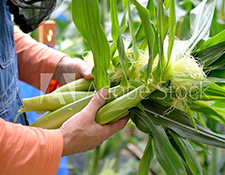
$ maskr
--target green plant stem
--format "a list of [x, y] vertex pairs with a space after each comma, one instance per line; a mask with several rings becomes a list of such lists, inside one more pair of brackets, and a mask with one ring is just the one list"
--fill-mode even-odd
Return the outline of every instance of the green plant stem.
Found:
[[98, 175], [99, 167], [99, 160], [100, 150], [100, 146], [97, 146], [94, 151], [93, 154], [94, 154], [93, 159], [93, 163], [92, 168], [91, 175]]
[[209, 175], [216, 175], [216, 168], [217, 170], [216, 166], [217, 152], [216, 148], [212, 148], [212, 154], [211, 152], [212, 157], [210, 163]]
[[222, 4], [221, 10], [219, 15], [220, 19], [223, 19], [221, 20], [225, 19], [225, 0], [223, 0], [221, 6]]
[[105, 18], [105, 14], [107, 14], [107, 1], [105, 0], [101, 0], [100, 2], [102, 7], [101, 10], [101, 14], [100, 12], [101, 16], [101, 24], [104, 31], [105, 29], [105, 23], [106, 19]]
[[133, 56], [133, 62], [134, 60], [131, 72], [130, 79], [133, 80], [135, 75], [136, 63], [138, 59], [139, 55], [139, 52], [136, 45], [135, 34], [133, 23], [132, 13], [130, 7], [130, 1], [128, 4], [128, 11], [129, 27], [132, 38], [132, 46], [134, 55]]
[[114, 171], [115, 173], [119, 173], [119, 155], [120, 155], [118, 151], [115, 155], [115, 160]]

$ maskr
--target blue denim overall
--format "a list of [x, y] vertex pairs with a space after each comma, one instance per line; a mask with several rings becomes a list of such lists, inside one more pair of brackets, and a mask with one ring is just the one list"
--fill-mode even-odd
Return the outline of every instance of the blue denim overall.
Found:
[[[14, 34], [13, 29], [14, 23], [12, 20], [11, 15], [6, 4], [6, 0], [0, 0], [0, 117], [7, 121], [13, 122], [16, 115], [18, 111], [22, 104], [20, 93], [18, 86], [18, 74], [17, 61], [17, 57], [15, 49]], [[25, 125], [27, 125], [28, 124], [25, 113], [23, 114], [18, 117], [16, 123], [21, 123]]]

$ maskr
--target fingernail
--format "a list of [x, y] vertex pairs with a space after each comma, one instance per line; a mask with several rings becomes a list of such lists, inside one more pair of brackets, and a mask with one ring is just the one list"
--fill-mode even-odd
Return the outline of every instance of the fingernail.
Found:
[[107, 99], [108, 98], [108, 94], [109, 94], [107, 89], [103, 88], [102, 88], [99, 93], [99, 94], [103, 99]]

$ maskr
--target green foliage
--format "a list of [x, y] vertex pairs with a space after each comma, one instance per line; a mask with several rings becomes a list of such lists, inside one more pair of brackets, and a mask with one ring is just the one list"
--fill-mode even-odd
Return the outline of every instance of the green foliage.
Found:
[[94, 62], [95, 63], [94, 74], [96, 85], [96, 89], [98, 90], [103, 87], [108, 88], [109, 86], [108, 74], [107, 71], [109, 66], [110, 58], [110, 54], [109, 45], [105, 34], [100, 23], [99, 16], [99, 8], [98, 1], [96, 0], [88, 1], [90, 0], [81, 0], [83, 1], [76, 0], [72, 0], [72, 13], [73, 21], [76, 26], [77, 29], [87, 42], [89, 45], [93, 54]]
[[169, 26], [169, 44], [167, 53], [168, 55], [167, 54], [168, 62], [169, 62], [171, 55], [174, 41], [175, 37], [176, 25], [176, 19], [175, 4], [174, 0], [170, 0], [169, 3], [170, 1], [169, 7], [170, 5], [170, 11]]
[[138, 175], [147, 175], [149, 174], [150, 164], [153, 158], [153, 150], [152, 141], [152, 137], [150, 136], [147, 144], [145, 149], [141, 160], [140, 163], [138, 171]]
[[142, 6], [135, 0], [130, 0], [130, 2], [134, 4], [136, 7], [138, 11], [138, 13], [142, 21], [142, 25], [145, 33], [146, 40], [148, 45], [149, 59], [147, 66], [145, 77], [146, 83], [149, 77], [150, 79], [150, 74], [152, 71], [152, 66], [154, 58], [154, 53], [155, 37], [155, 33], [152, 24], [150, 22], [150, 16], [149, 11]]
[[[142, 103], [143, 104], [145, 108], [145, 112], [149, 114], [148, 116], [152, 119], [151, 120], [158, 125], [162, 125], [174, 131], [182, 137], [189, 139], [195, 142], [202, 143], [218, 147], [225, 148], [225, 137], [224, 135], [220, 135], [213, 132], [199, 122], [195, 119], [196, 124], [198, 129], [197, 133], [195, 129], [191, 122], [187, 117], [187, 115], [179, 110], [174, 109], [173, 111], [168, 114], [164, 114], [166, 113], [164, 112], [168, 110], [168, 107], [165, 107], [155, 102], [154, 102], [147, 100], [143, 100]], [[157, 115], [152, 115], [154, 114], [159, 114]]]
[[129, 67], [128, 63], [128, 59], [126, 55], [125, 50], [124, 44], [121, 33], [118, 20], [117, 11], [117, 4], [115, 0], [111, 0], [110, 3], [111, 7], [112, 7], [110, 11], [111, 17], [112, 26], [113, 26], [115, 26], [115, 28], [113, 27], [112, 30], [111, 34], [114, 42], [118, 49], [119, 55], [119, 61], [122, 67], [123, 71], [123, 82], [122, 80], [121, 85], [125, 86], [125, 88], [128, 84], [127, 80], [127, 76], [126, 71], [127, 71]]
[[188, 141], [189, 140], [184, 139], [180, 137], [176, 134], [172, 132], [171, 131], [172, 137], [179, 148], [183, 154], [185, 161], [193, 173], [195, 175], [202, 175], [203, 173], [203, 171], [199, 162], [196, 157], [196, 155], [192, 146], [191, 145]]
[[191, 35], [192, 35], [189, 41], [190, 42], [189, 49], [190, 51], [194, 49], [195, 45], [202, 39], [203, 39], [209, 35], [209, 31], [211, 24], [212, 19], [214, 12], [216, 1], [209, 1], [203, 0], [196, 8], [191, 11], [190, 19], [191, 21], [190, 25], [191, 29]]

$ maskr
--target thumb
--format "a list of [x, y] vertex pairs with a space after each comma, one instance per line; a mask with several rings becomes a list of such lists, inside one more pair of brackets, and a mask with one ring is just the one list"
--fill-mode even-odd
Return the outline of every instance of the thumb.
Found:
[[100, 107], [101, 108], [103, 106], [109, 94], [108, 90], [104, 88], [103, 88], [99, 90], [94, 96], [89, 103], [85, 108], [85, 109], [82, 111], [87, 112], [91, 115], [88, 115], [92, 118], [94, 118], [96, 114]]

